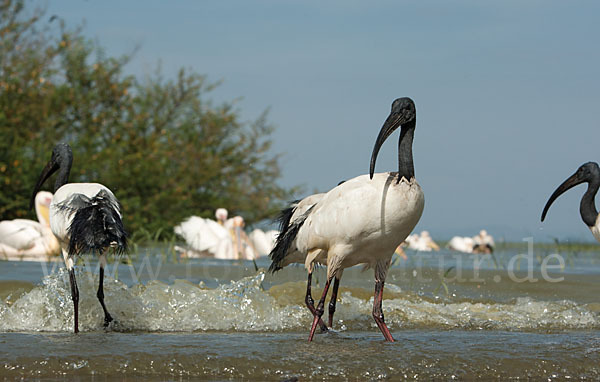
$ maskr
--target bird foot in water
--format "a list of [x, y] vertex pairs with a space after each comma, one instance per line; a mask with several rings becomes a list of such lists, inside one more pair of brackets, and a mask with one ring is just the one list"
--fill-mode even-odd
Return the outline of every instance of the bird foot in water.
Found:
[[131, 328], [126, 326], [118, 320], [112, 320], [109, 325], [104, 327], [104, 331], [107, 332], [127, 332], [131, 331]]
[[333, 335], [338, 335], [339, 333], [339, 331], [337, 330], [332, 329], [334, 328], [329, 328], [327, 332], [325, 333]]
[[320, 331], [318, 331], [314, 334], [324, 335], [329, 334], [335, 335], [339, 334], [339, 331], [332, 328], [328, 328], [325, 330], [322, 329], [324, 328], [320, 328]]
[[104, 328], [108, 328], [110, 324], [110, 323], [114, 321], [112, 317], [110, 315], [106, 315], [105, 318], [103, 326]]

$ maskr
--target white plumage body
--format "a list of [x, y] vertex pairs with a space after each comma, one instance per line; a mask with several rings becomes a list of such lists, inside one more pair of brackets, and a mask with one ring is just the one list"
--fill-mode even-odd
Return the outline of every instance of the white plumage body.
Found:
[[[244, 231], [244, 220], [240, 215], [227, 220], [222, 223], [209, 219], [196, 216], [191, 216], [178, 225], [174, 227], [174, 232], [185, 240], [187, 248], [175, 248], [188, 257], [213, 257], [217, 259], [229, 260], [242, 259], [250, 260], [258, 257], [254, 245]], [[263, 246], [270, 247], [269, 239], [265, 233], [260, 231]]]
[[23, 219], [13, 219], [15, 220], [0, 221], [0, 245], [3, 245], [12, 248], [17, 251], [27, 250], [33, 247], [37, 241], [45, 235], [46, 230], [50, 229], [42, 224], [31, 220]]
[[212, 219], [207, 219], [196, 216], [191, 216], [174, 228], [174, 232], [183, 238], [188, 246], [199, 256], [212, 256], [218, 259], [234, 259], [232, 240], [228, 229]]
[[264, 231], [259, 228], [255, 229], [248, 235], [249, 239], [257, 253], [256, 252], [256, 257], [268, 255], [273, 248], [279, 231], [275, 230], [270, 230]]
[[465, 237], [455, 236], [448, 242], [447, 247], [452, 250], [467, 253], [472, 253], [475, 243], [472, 237]]
[[363, 175], [345, 182], [328, 192], [315, 206], [299, 231], [297, 239], [297, 247], [300, 253], [307, 253], [305, 263], [308, 268], [315, 261], [328, 264], [328, 277], [333, 277], [345, 268], [364, 263], [371, 268], [381, 261], [386, 262], [390, 260], [397, 246], [402, 243], [414, 228], [422, 215], [424, 204], [424, 195], [421, 188], [414, 178], [409, 181], [403, 178], [398, 184], [396, 173], [377, 173], [370, 180], [368, 175]]
[[439, 250], [439, 246], [435, 243], [427, 231], [422, 231], [420, 235], [416, 233], [410, 235], [404, 240], [408, 248], [413, 250], [425, 252], [429, 252], [435, 250], [435, 251]]
[[49, 225], [49, 207], [51, 202], [52, 196], [51, 192], [39, 191], [35, 198], [35, 205], [36, 213], [39, 222], [26, 219], [18, 219], [3, 221], [0, 222], [0, 255], [7, 259], [11, 259], [19, 260], [23, 259], [30, 260], [47, 260], [47, 256], [53, 255], [59, 253], [59, 244], [52, 232]]
[[[61, 243], [63, 250], [63, 256], [66, 256], [66, 251], [70, 238], [68, 230], [75, 215], [72, 211], [61, 209], [60, 206], [64, 205], [68, 205], [72, 203], [73, 197], [79, 194], [84, 195], [89, 198], [96, 196], [100, 191], [104, 190], [110, 197], [116, 201], [115, 197], [111, 190], [99, 183], [67, 183], [59, 188], [55, 193], [50, 206], [50, 227], [52, 231]], [[116, 212], [121, 216], [120, 210]]]

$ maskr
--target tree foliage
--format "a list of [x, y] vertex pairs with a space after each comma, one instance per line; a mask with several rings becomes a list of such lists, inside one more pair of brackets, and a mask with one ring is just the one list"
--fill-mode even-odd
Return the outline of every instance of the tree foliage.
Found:
[[[243, 122], [231, 101], [216, 106], [205, 96], [216, 87], [203, 76], [181, 69], [175, 79], [164, 79], [159, 71], [140, 80], [123, 72], [131, 56], [107, 57], [99, 45], [84, 37], [79, 29], [70, 30], [56, 17], [47, 18], [43, 9], [28, 10], [22, 0], [0, 0], [0, 220], [34, 216], [28, 209], [28, 199], [41, 170], [50, 157], [53, 145], [64, 140], [73, 147], [74, 159], [70, 182], [100, 182], [112, 189], [121, 201], [125, 224], [130, 232], [142, 228], [152, 232], [160, 229], [168, 230], [189, 215], [212, 216], [215, 207], [224, 207], [236, 214], [241, 214], [249, 224], [274, 216], [281, 203], [295, 191], [276, 185], [280, 176], [279, 155], [272, 155], [270, 135], [274, 129], [267, 121], [266, 112], [255, 121]], [[52, 179], [45, 186], [52, 191]]]

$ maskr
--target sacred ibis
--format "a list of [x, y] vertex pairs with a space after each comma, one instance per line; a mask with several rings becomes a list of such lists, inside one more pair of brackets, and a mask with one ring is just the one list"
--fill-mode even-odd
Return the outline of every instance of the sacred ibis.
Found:
[[580, 213], [583, 221], [590, 229], [595, 238], [600, 242], [600, 217], [595, 205], [595, 197], [600, 187], [600, 169], [597, 163], [593, 162], [587, 162], [579, 167], [577, 171], [559, 186], [550, 197], [543, 210], [541, 221], [543, 222], [552, 203], [562, 194], [574, 186], [584, 183], [588, 183], [588, 187], [581, 200], [580, 205]]
[[69, 145], [65, 143], [59, 143], [54, 147], [51, 158], [41, 173], [33, 192], [31, 204], [33, 204], [34, 196], [49, 176], [58, 170], [54, 188], [54, 194], [50, 207], [50, 228], [59, 241], [66, 266], [69, 273], [72, 299], [74, 307], [74, 332], [78, 334], [78, 310], [79, 294], [74, 271], [75, 256], [88, 252], [96, 253], [99, 257], [100, 264], [99, 285], [97, 297], [103, 309], [105, 317], [104, 324], [105, 328], [113, 320], [106, 308], [104, 303], [103, 280], [106, 263], [105, 250], [110, 247], [117, 253], [124, 253], [127, 249], [127, 236], [121, 219], [120, 204], [110, 189], [101, 184], [95, 183], [67, 183], [73, 159], [72, 151]]
[[[384, 284], [394, 251], [412, 231], [421, 217], [424, 206], [424, 194], [414, 175], [412, 145], [416, 123], [416, 111], [414, 103], [410, 98], [400, 98], [393, 101], [391, 111], [378, 135], [372, 152], [369, 175], [362, 175], [346, 181], [329, 191], [293, 223], [287, 234], [278, 239], [278, 245], [272, 254], [272, 269], [279, 269], [288, 249], [294, 244], [300, 254], [306, 253], [305, 265], [310, 274], [314, 263], [327, 264], [327, 278], [322, 296], [313, 314], [314, 318], [309, 337], [312, 342], [316, 327], [320, 322], [330, 284], [334, 277], [338, 281], [344, 269], [359, 264], [365, 264], [367, 268], [373, 268], [375, 273], [375, 286], [373, 316], [386, 341], [394, 341], [385, 323], [382, 308], [382, 300]], [[374, 173], [377, 155], [383, 143], [399, 126], [401, 129], [398, 150], [399, 167], [398, 172]]]

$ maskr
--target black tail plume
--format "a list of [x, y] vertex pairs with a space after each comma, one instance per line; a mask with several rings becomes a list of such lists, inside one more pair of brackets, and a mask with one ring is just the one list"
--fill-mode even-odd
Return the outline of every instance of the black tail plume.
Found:
[[102, 190], [92, 198], [80, 194], [70, 199], [69, 203], [58, 207], [58, 208], [69, 210], [75, 215], [68, 229], [70, 237], [69, 248], [69, 255], [71, 256], [83, 253], [102, 253], [106, 248], [111, 247], [115, 248], [115, 252], [119, 254], [125, 253], [128, 249], [127, 238], [127, 234], [125, 230], [119, 212], [120, 208], [118, 201], [106, 191]]
[[275, 220], [278, 223], [280, 235], [285, 233], [289, 227], [290, 221], [293, 215], [300, 200], [296, 200], [291, 202], [289, 207], [281, 211], [281, 212]]
[[300, 229], [312, 210], [314, 206], [309, 209], [301, 216], [292, 222], [290, 223], [291, 218], [296, 209], [297, 202], [292, 204], [292, 207], [282, 210], [282, 211], [278, 219], [280, 222], [282, 228], [280, 233], [277, 237], [275, 245], [269, 255], [272, 261], [268, 271], [273, 273], [281, 269], [283, 261], [287, 254]]

